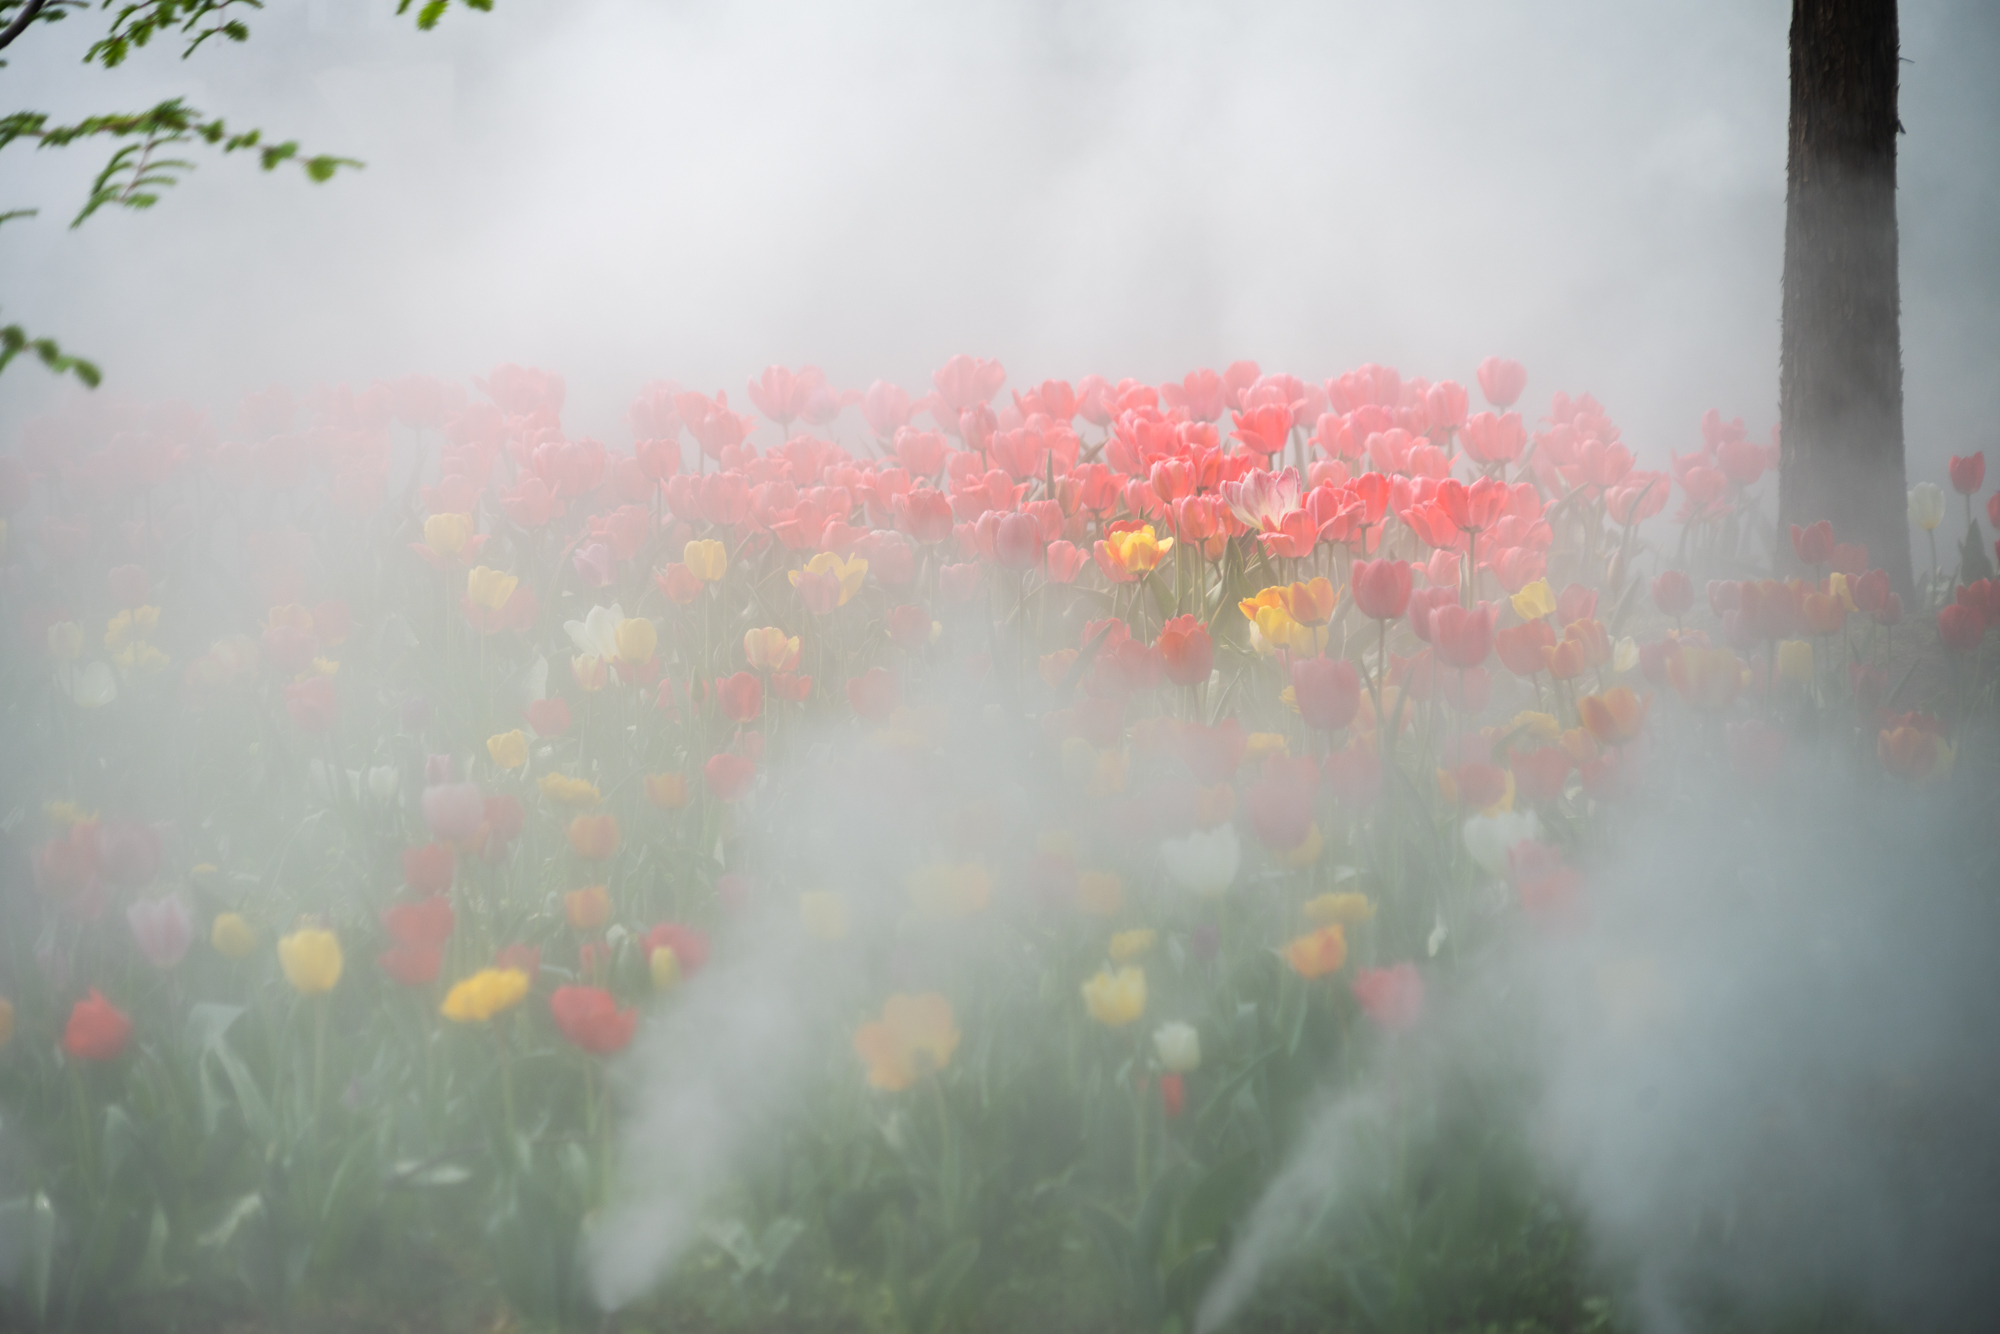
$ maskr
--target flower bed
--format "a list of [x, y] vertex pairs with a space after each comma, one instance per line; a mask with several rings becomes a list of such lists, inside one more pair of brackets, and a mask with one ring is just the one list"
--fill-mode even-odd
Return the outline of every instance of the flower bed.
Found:
[[[1092, 377], [1013, 391], [996, 363], [954, 357], [921, 400], [880, 381], [859, 395], [774, 367], [749, 386], [758, 415], [656, 383], [632, 404], [630, 453], [564, 434], [560, 378], [507, 366], [466, 392], [430, 379], [248, 398], [226, 433], [187, 407], [99, 407], [34, 425], [0, 472], [9, 553], [7, 826], [23, 857], [9, 896], [0, 1051], [7, 1310], [76, 1320], [158, 1292], [214, 1292], [270, 1310], [353, 1293], [394, 1256], [430, 1255], [517, 1312], [562, 1321], [666, 1293], [728, 1323], [811, 1307], [868, 1326], [935, 1329], [1030, 1318], [1057, 1291], [1081, 1324], [1188, 1324], [1313, 1108], [1426, 1027], [1429, 995], [1499, 938], [1575, 929], [1619, 812], [1728, 775], [1768, 785], [1808, 752], [1874, 786], [1946, 783], [1968, 722], [1992, 711], [2000, 584], [1973, 576], [1984, 457], [1952, 461], [1967, 530], [1957, 579], [1936, 562], [1911, 603], [1824, 523], [1776, 536], [1757, 504], [1776, 452], [1710, 413], [1697, 451], [1645, 472], [1598, 403], [1560, 394], [1531, 429], [1518, 364], [1483, 362], [1478, 393], [1371, 365], [1316, 385], [1242, 363], [1157, 386]], [[1437, 1324], [1526, 1309], [1555, 1324], [1587, 1314], [1568, 1225], [1511, 1150], [1465, 1152], [1479, 1125], [1433, 1104], [1395, 1152], [1404, 1230], [1346, 1300]], [[1486, 1194], [1438, 1235], [1410, 1188], [1420, 1156]], [[1914, 689], [1890, 664], [1938, 645], [1944, 661]], [[1910, 498], [1918, 528], [1944, 523], [1943, 493], [1925, 483]], [[1462, 1281], [1496, 1245], [1519, 1260], [1509, 1277]], [[1809, 577], [1768, 578], [1775, 554]]]

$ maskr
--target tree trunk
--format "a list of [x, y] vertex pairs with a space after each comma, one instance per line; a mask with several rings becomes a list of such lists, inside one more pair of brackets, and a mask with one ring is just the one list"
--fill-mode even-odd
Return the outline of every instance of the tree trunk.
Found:
[[1831, 519], [1838, 541], [1866, 543], [1871, 564], [1883, 568], [1905, 599], [1913, 592], [1906, 502], [1899, 316], [1898, 237], [1895, 200], [1898, 73], [1897, 0], [1794, 0], [1790, 42], [1790, 116], [1782, 312], [1781, 391], [1780, 562], [1790, 563], [1787, 525]]

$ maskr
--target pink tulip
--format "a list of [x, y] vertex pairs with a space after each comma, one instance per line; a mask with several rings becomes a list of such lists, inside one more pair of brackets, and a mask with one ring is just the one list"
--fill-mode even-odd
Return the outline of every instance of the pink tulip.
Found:
[[172, 969], [186, 956], [192, 940], [192, 923], [190, 911], [178, 894], [157, 900], [138, 900], [127, 909], [127, 918], [139, 949], [153, 965], [162, 969]]

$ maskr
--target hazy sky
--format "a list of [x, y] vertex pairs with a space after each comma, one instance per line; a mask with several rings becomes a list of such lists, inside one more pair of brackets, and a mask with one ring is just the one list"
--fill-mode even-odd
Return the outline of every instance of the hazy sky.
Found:
[[[570, 429], [624, 444], [623, 404], [651, 376], [735, 391], [766, 362], [819, 363], [841, 384], [887, 376], [914, 386], [957, 351], [1000, 357], [1018, 382], [1093, 372], [1157, 379], [1238, 357], [1317, 378], [1375, 359], [1430, 378], [1460, 377], [1493, 351], [1526, 361], [1537, 411], [1553, 389], [1596, 391], [1648, 457], [1689, 446], [1709, 405], [1767, 431], [1775, 414], [1789, 6], [1778, 0], [1637, 8], [1567, 0], [1523, 7], [1441, 0], [1420, 4], [745, 4], [502, 0], [490, 16], [453, 9], [438, 32], [418, 35], [387, 0], [283, 0], [252, 20], [253, 42], [181, 59], [157, 47], [115, 73], [76, 65], [94, 19], [71, 20], [9, 50], [8, 101], [68, 116], [173, 96], [369, 165], [324, 187], [214, 159], [148, 216], [102, 215], [77, 233], [64, 230], [102, 155], [10, 152], [3, 203], [46, 210], [0, 235], [6, 315], [100, 360], [119, 390], [233, 401], [242, 388], [428, 371], [462, 377], [510, 360], [561, 371], [571, 382]], [[1912, 452], [1934, 458], [1993, 442], [2000, 401], [2000, 267], [1990, 221], [1999, 211], [2000, 19], [1978, 0], [1904, 4], [1904, 339]], [[50, 377], [23, 366], [0, 380], [0, 426], [51, 401]]]

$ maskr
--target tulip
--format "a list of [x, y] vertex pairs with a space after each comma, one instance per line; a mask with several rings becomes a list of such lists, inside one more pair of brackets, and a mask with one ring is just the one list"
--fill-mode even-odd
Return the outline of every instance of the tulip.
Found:
[[226, 958], [237, 960], [247, 957], [256, 948], [256, 934], [243, 916], [234, 912], [224, 912], [217, 915], [213, 923], [210, 937], [212, 947]]
[[670, 601], [679, 606], [688, 606], [699, 596], [703, 586], [702, 580], [685, 564], [675, 563], [655, 573], [656, 584]]
[[594, 931], [601, 927], [610, 919], [611, 903], [606, 885], [597, 885], [567, 892], [564, 899], [566, 917], [570, 926], [578, 932]]
[[193, 938], [192, 917], [186, 905], [177, 894], [156, 901], [140, 900], [127, 907], [127, 919], [139, 949], [154, 966], [164, 969], [172, 969], [185, 957]]
[[1107, 1027], [1118, 1028], [1132, 1023], [1143, 1015], [1147, 999], [1146, 978], [1142, 969], [1128, 965], [1115, 970], [1101, 970], [1085, 983], [1081, 989], [1089, 1015]]
[[484, 1022], [512, 1008], [525, 998], [532, 984], [528, 973], [512, 968], [487, 968], [479, 971], [455, 984], [447, 994], [439, 1011], [446, 1018], [459, 1023]]
[[382, 801], [392, 800], [400, 790], [400, 772], [393, 764], [368, 768], [365, 778], [367, 787], [371, 795]]
[[1453, 602], [1436, 608], [1431, 612], [1431, 641], [1439, 656], [1446, 664], [1463, 669], [1478, 667], [1492, 650], [1496, 612], [1495, 604], [1483, 603], [1470, 611]]
[[1951, 772], [1955, 756], [1954, 749], [1936, 732], [1920, 726], [1892, 726], [1878, 732], [1878, 758], [1886, 772], [1920, 786], [1947, 777]]
[[1152, 950], [1157, 941], [1157, 932], [1147, 928], [1133, 928], [1113, 934], [1108, 944], [1107, 953], [1112, 962], [1122, 964], [1143, 956]]
[[1556, 610], [1556, 601], [1553, 591], [1545, 580], [1537, 580], [1524, 587], [1510, 599], [1510, 604], [1517, 615], [1525, 622], [1533, 622], [1553, 614]]
[[[65, 1025], [62, 1041], [63, 1050], [74, 1059], [97, 1062], [113, 1060], [123, 1052], [131, 1036], [132, 1021], [92, 987], [86, 997], [76, 1002]], [[11, 1033], [12, 1019], [10, 1006], [7, 1026]]]
[[1462, 833], [1463, 841], [1474, 862], [1490, 875], [1498, 876], [1506, 872], [1508, 851], [1523, 840], [1533, 840], [1540, 835], [1540, 824], [1534, 812], [1501, 811], [1473, 816], [1466, 820]]
[[1164, 1070], [1176, 1075], [1190, 1073], [1199, 1068], [1201, 1061], [1199, 1031], [1191, 1024], [1181, 1021], [1170, 1021], [1159, 1026], [1153, 1036], [1155, 1051]]
[[715, 696], [718, 707], [726, 718], [740, 724], [754, 720], [762, 711], [762, 683], [757, 676], [749, 672], [739, 672], [727, 678], [718, 678], [715, 684]]
[[645, 788], [648, 799], [658, 808], [664, 810], [680, 810], [688, 804], [691, 796], [686, 777], [679, 773], [648, 774], [645, 778]]
[[1983, 486], [1985, 467], [1984, 450], [1967, 457], [1951, 456], [1948, 466], [1948, 475], [1954, 490], [1960, 494], [1969, 497], [1977, 493]]
[[333, 726], [338, 714], [338, 698], [332, 681], [324, 676], [315, 676], [308, 680], [287, 685], [285, 689], [285, 699], [287, 711], [293, 722], [303, 731], [311, 733], [325, 732]]
[[1385, 1031], [1395, 1033], [1408, 1031], [1421, 1020], [1424, 1004], [1424, 989], [1421, 976], [1413, 963], [1403, 962], [1388, 968], [1359, 970], [1349, 986], [1370, 1019]]
[[[1620, 686], [1598, 695], [1587, 696], [1578, 702], [1578, 712], [1581, 723], [1594, 739], [1603, 744], [1621, 744], [1637, 737], [1642, 729], [1650, 699], [1641, 700], [1628, 687]], [[1808, 675], [1810, 645], [1805, 645], [1808, 653]]]
[[572, 806], [586, 806], [595, 804], [602, 799], [600, 791], [593, 782], [558, 773], [547, 773], [538, 780], [538, 788], [545, 797], [558, 804]]
[[445, 844], [434, 843], [415, 848], [406, 849], [401, 856], [406, 885], [417, 894], [427, 896], [444, 894], [451, 888], [455, 873], [455, 858], [452, 848]]
[[1476, 369], [1476, 377], [1485, 398], [1495, 408], [1505, 410], [1516, 402], [1525, 388], [1527, 377], [1526, 368], [1514, 360], [1491, 356], [1481, 361]]
[[475, 837], [484, 821], [484, 800], [478, 787], [473, 784], [441, 784], [426, 787], [421, 798], [422, 811], [427, 825], [434, 837], [451, 842], [462, 842]]
[[1412, 577], [1409, 565], [1401, 561], [1384, 559], [1373, 561], [1356, 561], [1352, 569], [1351, 584], [1355, 604], [1363, 614], [1378, 620], [1393, 620], [1403, 615], [1411, 597]]
[[1291, 666], [1290, 675], [1295, 701], [1304, 722], [1315, 729], [1330, 732], [1345, 727], [1353, 720], [1360, 704], [1360, 679], [1356, 668], [1348, 660], [1319, 657], [1295, 660]]
[[288, 982], [302, 995], [317, 995], [330, 992], [341, 978], [344, 962], [343, 953], [337, 936], [330, 930], [309, 927], [300, 929], [280, 939], [278, 952], [282, 970]]
[[620, 1010], [610, 993], [600, 988], [571, 985], [557, 988], [550, 997], [550, 1009], [558, 1028], [569, 1041], [583, 1050], [599, 1055], [614, 1054], [628, 1046], [636, 1030], [638, 1015], [637, 1009]]
[[1677, 618], [1683, 616], [1692, 607], [1694, 592], [1691, 579], [1685, 572], [1675, 569], [1665, 570], [1651, 582], [1651, 594], [1656, 604], [1664, 614]]
[[800, 895], [798, 901], [800, 916], [809, 934], [822, 941], [831, 942], [845, 939], [849, 933], [849, 915], [847, 903], [843, 895], [830, 891], [810, 891]]
[[670, 991], [682, 981], [679, 957], [670, 946], [659, 946], [646, 952], [648, 974], [653, 989], [657, 992]]
[[1240, 863], [1240, 846], [1233, 824], [1223, 824], [1209, 830], [1198, 830], [1182, 837], [1164, 841], [1160, 846], [1162, 862], [1170, 880], [1201, 898], [1218, 898], [1234, 883]]
[[468, 571], [466, 596], [473, 606], [488, 612], [496, 612], [507, 606], [519, 585], [518, 576], [480, 566]]
[[1970, 652], [1977, 649], [1983, 637], [1985, 625], [1981, 611], [1973, 606], [1955, 602], [1941, 609], [1937, 616], [1937, 626], [1940, 642], [1946, 649], [1955, 652]]
[[799, 637], [788, 637], [777, 627], [765, 627], [746, 631], [743, 640], [745, 657], [750, 666], [759, 670], [790, 670], [797, 666], [800, 652]]
[[847, 603], [860, 591], [868, 570], [868, 560], [859, 556], [844, 558], [835, 552], [820, 552], [807, 561], [804, 570], [790, 572], [790, 580], [814, 614], [824, 614]]
[[704, 777], [717, 798], [726, 803], [734, 802], [746, 793], [756, 773], [756, 763], [747, 757], [724, 751], [713, 756], [704, 764]]
[[1553, 650], [1557, 643], [1555, 634], [1546, 620], [1534, 619], [1522, 625], [1496, 631], [1494, 638], [1494, 648], [1503, 665], [1516, 676], [1530, 677], [1550, 665], [1544, 654], [1544, 650]]
[[1347, 950], [1344, 928], [1337, 923], [1324, 926], [1290, 940], [1281, 953], [1287, 964], [1304, 979], [1313, 980], [1340, 969], [1345, 962]]
[[1142, 524], [1119, 532], [1115, 527], [1097, 546], [1099, 563], [1115, 578], [1126, 579], [1154, 570], [1175, 545], [1171, 537], [1159, 538], [1150, 524]]
[[1207, 681], [1213, 670], [1214, 652], [1212, 640], [1207, 629], [1196, 616], [1189, 614], [1169, 619], [1162, 627], [1154, 645], [1160, 657], [1166, 677], [1176, 685], [1193, 686]]
[[489, 737], [486, 743], [490, 758], [497, 767], [506, 770], [520, 768], [526, 765], [528, 758], [528, 747], [525, 735], [519, 728]]
[[567, 831], [571, 845], [579, 857], [588, 860], [607, 860], [616, 854], [619, 846], [619, 828], [616, 818], [609, 814], [579, 815], [570, 822]]
[[1814, 677], [1814, 666], [1812, 644], [1805, 640], [1782, 640], [1775, 645], [1775, 671], [1778, 679], [1798, 684], [1810, 684]]
[[727, 569], [727, 558], [726, 549], [722, 541], [711, 539], [689, 541], [684, 548], [683, 565], [695, 578], [703, 582], [714, 582], [723, 578]]
[[626, 619], [619, 604], [615, 603], [610, 606], [593, 606], [580, 621], [565, 622], [565, 630], [578, 655], [600, 662], [608, 662], [620, 658], [619, 629]]
[[1945, 503], [1943, 490], [1931, 482], [1922, 482], [1911, 488], [1908, 494], [1908, 518], [1912, 525], [1927, 532], [1934, 531], [1942, 524]]
[[644, 664], [652, 659], [657, 645], [657, 629], [650, 620], [642, 618], [627, 618], [619, 621], [614, 632], [614, 645], [617, 658], [626, 664]]
[[891, 1093], [907, 1089], [927, 1074], [946, 1067], [961, 1040], [948, 999], [934, 992], [918, 995], [898, 993], [886, 999], [879, 1019], [865, 1024], [854, 1033], [853, 1046], [866, 1065], [869, 1085]]
[[1339, 924], [1344, 926], [1360, 924], [1373, 919], [1377, 911], [1376, 904], [1364, 894], [1356, 892], [1322, 894], [1302, 905], [1302, 911], [1307, 919], [1317, 925]]

